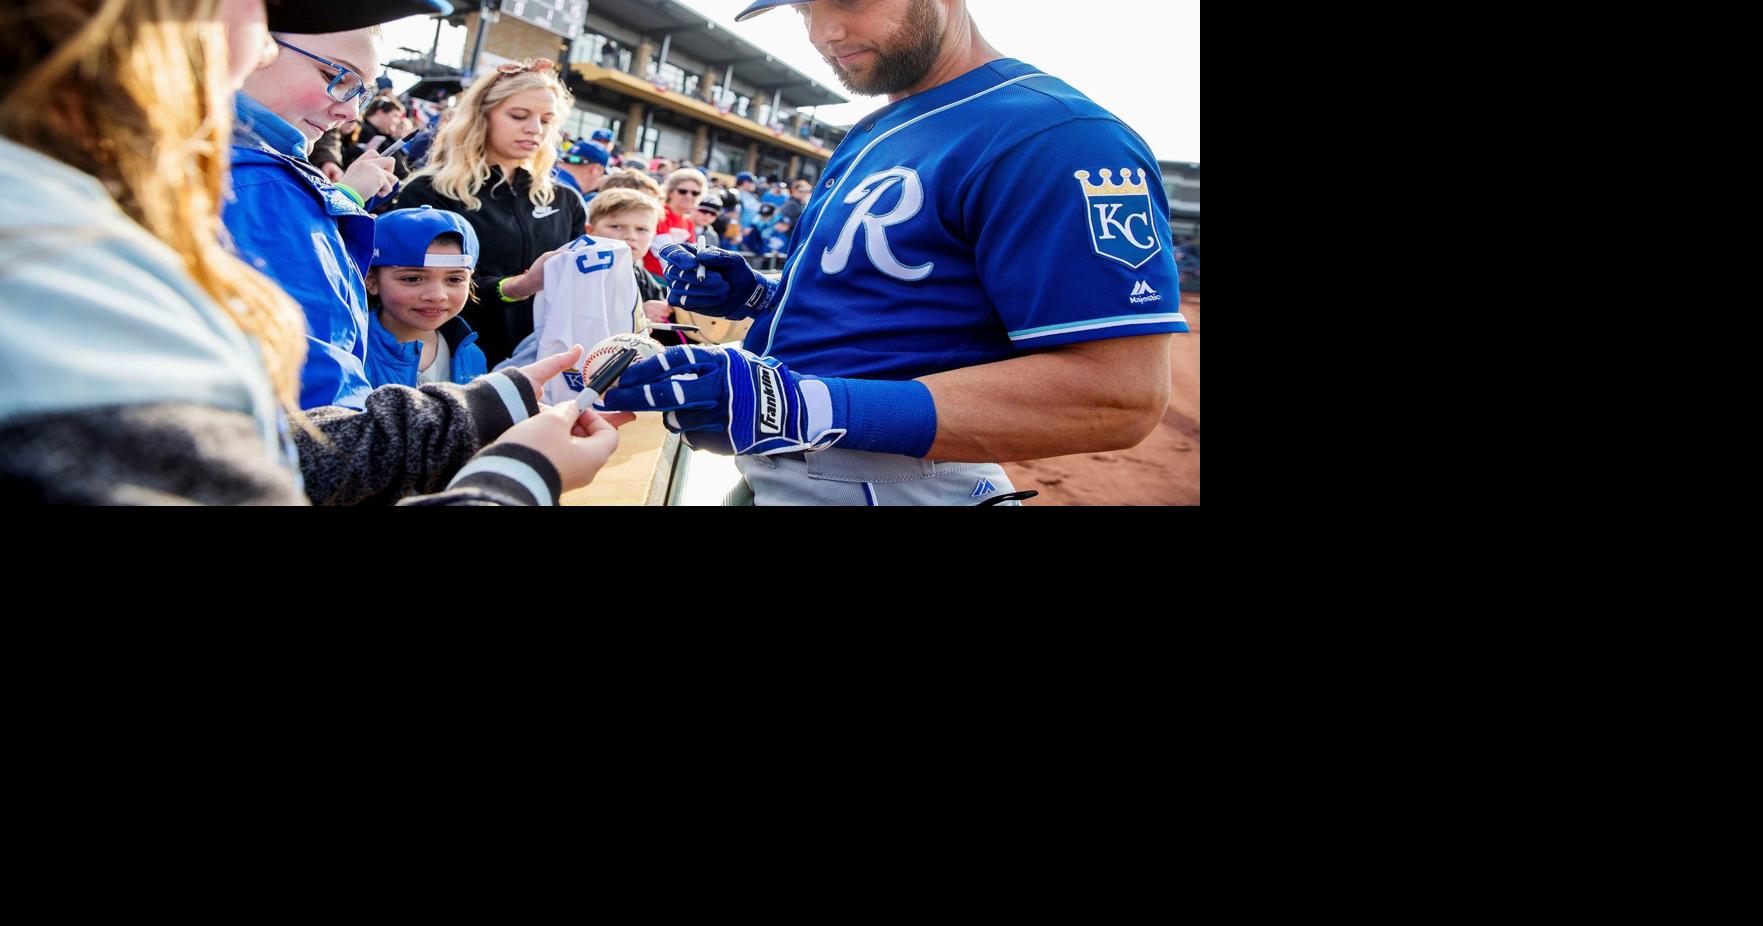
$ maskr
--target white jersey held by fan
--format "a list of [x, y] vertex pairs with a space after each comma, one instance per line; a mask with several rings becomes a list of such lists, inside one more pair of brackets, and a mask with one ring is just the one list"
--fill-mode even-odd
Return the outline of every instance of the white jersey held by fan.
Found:
[[[612, 334], [641, 331], [642, 315], [630, 249], [623, 241], [583, 235], [544, 264], [544, 287], [534, 300], [534, 327], [538, 334], [538, 356], [544, 357], [563, 352], [578, 343], [589, 349]], [[579, 397], [583, 384], [577, 369], [549, 381], [541, 399], [547, 404], [555, 404]]]

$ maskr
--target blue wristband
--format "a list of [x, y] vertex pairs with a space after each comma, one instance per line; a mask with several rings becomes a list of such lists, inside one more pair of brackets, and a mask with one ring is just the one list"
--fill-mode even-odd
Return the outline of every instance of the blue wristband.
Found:
[[841, 423], [848, 434], [836, 444], [841, 449], [898, 454], [921, 458], [928, 454], [935, 440], [937, 428], [936, 407], [928, 387], [917, 381], [902, 382], [838, 378], [821, 379], [826, 386], [832, 403], [835, 421]]

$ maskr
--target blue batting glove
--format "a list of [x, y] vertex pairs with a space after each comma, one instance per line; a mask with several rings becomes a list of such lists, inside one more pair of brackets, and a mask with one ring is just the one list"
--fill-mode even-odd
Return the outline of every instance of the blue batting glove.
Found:
[[611, 410], [666, 412], [664, 423], [672, 431], [682, 433], [688, 446], [724, 455], [762, 455], [820, 450], [834, 445], [846, 433], [834, 420], [833, 402], [826, 381], [795, 374], [774, 358], [760, 357], [738, 348], [676, 346], [629, 368], [596, 407]]
[[929, 389], [918, 381], [883, 381], [807, 376], [791, 371], [779, 360], [728, 347], [675, 346], [627, 369], [596, 409], [663, 412], [667, 428], [683, 435], [688, 446], [726, 455], [761, 455], [822, 450], [838, 444], [843, 449], [924, 457], [930, 452], [937, 434], [936, 405]]
[[669, 284], [668, 303], [691, 311], [738, 321], [760, 315], [773, 303], [780, 284], [755, 273], [740, 255], [718, 248], [697, 249], [689, 245], [674, 243], [663, 248], [658, 256], [666, 265], [664, 275]]

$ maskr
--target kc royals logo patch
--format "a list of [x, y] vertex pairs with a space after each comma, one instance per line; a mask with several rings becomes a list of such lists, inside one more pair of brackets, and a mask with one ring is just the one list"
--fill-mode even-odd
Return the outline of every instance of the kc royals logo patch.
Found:
[[1099, 185], [1089, 184], [1089, 171], [1079, 170], [1073, 174], [1082, 186], [1093, 248], [1096, 253], [1137, 269], [1161, 251], [1161, 245], [1153, 218], [1154, 203], [1146, 179], [1146, 171], [1141, 167], [1137, 172], [1137, 182], [1133, 181], [1131, 168], [1121, 168], [1121, 183], [1113, 183], [1113, 170], [1101, 169]]

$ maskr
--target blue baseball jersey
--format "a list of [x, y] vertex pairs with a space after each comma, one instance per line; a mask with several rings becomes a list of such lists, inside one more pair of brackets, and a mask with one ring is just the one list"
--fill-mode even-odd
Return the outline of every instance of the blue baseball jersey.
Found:
[[775, 309], [757, 320], [744, 345], [806, 374], [900, 380], [1007, 359], [1028, 351], [1092, 340], [1189, 330], [1182, 315], [1167, 200], [1155, 157], [1137, 133], [1067, 84], [1015, 59], [1000, 59], [920, 94], [907, 97], [859, 121], [834, 153], [800, 219]]

